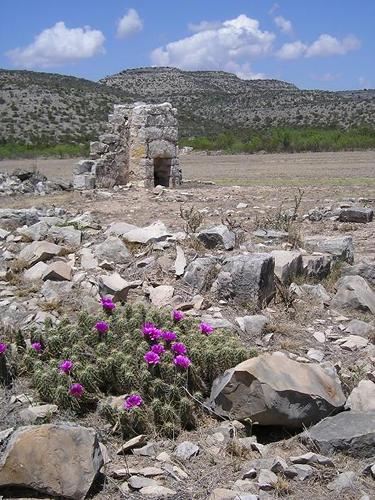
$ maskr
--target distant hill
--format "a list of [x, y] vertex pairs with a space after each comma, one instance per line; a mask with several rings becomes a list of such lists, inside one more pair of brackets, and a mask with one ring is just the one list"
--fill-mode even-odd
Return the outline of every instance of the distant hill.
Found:
[[96, 82], [63, 75], [25, 71], [0, 70], [0, 142], [81, 142], [96, 138], [104, 130], [107, 117], [114, 103], [139, 101], [156, 102], [171, 101], [179, 110], [180, 136], [211, 135], [230, 129], [231, 131], [286, 126], [348, 127], [355, 126], [375, 127], [375, 90], [331, 92], [316, 90], [301, 90], [292, 84], [276, 80], [242, 80], [230, 73], [211, 71], [184, 71], [174, 68], [141, 68], [126, 70]]

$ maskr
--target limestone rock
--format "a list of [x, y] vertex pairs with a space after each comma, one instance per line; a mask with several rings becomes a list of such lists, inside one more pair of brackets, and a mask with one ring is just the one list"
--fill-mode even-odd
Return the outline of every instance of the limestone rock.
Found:
[[196, 259], [189, 264], [186, 269], [183, 281], [189, 285], [195, 290], [199, 292], [208, 290], [212, 283], [212, 278], [214, 277], [217, 260], [213, 257], [202, 257]]
[[155, 480], [140, 476], [132, 476], [128, 479], [128, 483], [132, 489], [140, 489], [149, 486], [158, 486], [159, 484]]
[[156, 287], [149, 289], [150, 299], [152, 304], [157, 307], [160, 308], [171, 304], [172, 299], [174, 291], [174, 287], [169, 285], [161, 285]]
[[198, 233], [198, 239], [208, 248], [221, 248], [227, 250], [232, 250], [235, 245], [235, 234], [231, 231], [224, 225], [221, 225], [203, 230]]
[[370, 288], [365, 279], [359, 276], [343, 276], [337, 283], [337, 292], [332, 301], [332, 307], [356, 309], [365, 311], [369, 311], [373, 314], [375, 314], [375, 292]]
[[321, 235], [317, 235], [313, 236], [307, 236], [304, 240], [304, 245], [306, 249], [312, 252], [318, 252], [324, 254], [329, 254], [333, 256], [335, 261], [336, 260], [344, 261], [352, 264], [354, 260], [354, 253], [352, 237], [351, 236], [335, 237], [329, 237]]
[[260, 490], [266, 490], [266, 491], [274, 489], [275, 486], [277, 482], [277, 477], [275, 473], [268, 469], [261, 469], [259, 473], [258, 482], [258, 486]]
[[227, 299], [234, 298], [243, 301], [254, 301], [260, 308], [269, 302], [273, 297], [275, 293], [275, 287], [273, 274], [274, 270], [274, 258], [268, 254], [250, 254], [248, 255], [236, 255], [225, 260], [221, 271], [218, 276], [215, 288], [220, 299]]
[[331, 482], [327, 484], [327, 488], [332, 491], [340, 492], [344, 492], [344, 490], [352, 489], [354, 490], [356, 480], [356, 476], [355, 472], [351, 471], [346, 471], [338, 475], [338, 477]]
[[56, 261], [56, 262], [49, 264], [45, 270], [42, 277], [44, 281], [48, 280], [59, 281], [71, 281], [72, 270], [71, 266], [65, 262], [61, 261]]
[[348, 337], [344, 337], [337, 340], [335, 343], [339, 344], [342, 349], [350, 351], [355, 351], [359, 349], [361, 349], [367, 346], [369, 341], [365, 338], [359, 336], [353, 335], [349, 335]]
[[48, 235], [53, 238], [53, 240], [57, 243], [65, 244], [69, 246], [74, 248], [79, 247], [81, 243], [82, 235], [81, 231], [76, 229], [72, 226], [66, 226], [62, 227], [56, 226], [52, 226], [49, 230]]
[[346, 408], [350, 409], [353, 411], [358, 411], [362, 412], [373, 411], [375, 412], [375, 383], [369, 380], [361, 380], [356, 388], [353, 389], [346, 403]]
[[333, 467], [335, 465], [334, 464], [331, 459], [322, 455], [316, 453], [310, 452], [300, 456], [294, 456], [290, 457], [291, 462], [294, 464], [316, 464], [329, 466]]
[[296, 428], [316, 422], [330, 414], [341, 409], [345, 403], [345, 398], [338, 378], [334, 369], [324, 368], [315, 364], [299, 363], [290, 359], [280, 352], [276, 352], [271, 355], [267, 354], [248, 360], [227, 371], [215, 380], [212, 387], [210, 398], [210, 404], [219, 415], [240, 419], [251, 418], [253, 422], [257, 422], [261, 425], [275, 425]]
[[237, 490], [228, 489], [224, 488], [215, 488], [212, 492], [208, 499], [209, 500], [258, 500], [258, 495], [254, 494], [250, 494], [242, 493]]
[[49, 280], [42, 285], [41, 292], [47, 301], [60, 301], [67, 297], [70, 292], [71, 292], [73, 285], [71, 282], [56, 282]]
[[199, 448], [196, 444], [189, 441], [185, 441], [179, 444], [178, 444], [173, 454], [175, 457], [181, 460], [189, 460], [193, 457], [197, 455], [199, 452]]
[[351, 207], [347, 208], [341, 209], [339, 216], [339, 221], [342, 222], [367, 223], [373, 221], [373, 211], [371, 208], [359, 207]]
[[250, 335], [260, 335], [269, 321], [267, 317], [263, 315], [250, 315], [252, 316], [237, 317], [236, 320], [242, 331]]
[[144, 244], [165, 240], [167, 237], [172, 235], [172, 233], [168, 231], [165, 225], [161, 221], [157, 221], [151, 225], [143, 228], [136, 228], [129, 231], [122, 235], [126, 241]]
[[81, 252], [81, 267], [86, 270], [98, 268], [98, 262], [96, 258], [94, 256], [92, 252], [89, 248], [82, 248], [80, 254]]
[[20, 412], [20, 418], [24, 424], [31, 424], [42, 421], [49, 416], [50, 416], [58, 411], [58, 406], [51, 404], [44, 405], [36, 406], [31, 406], [25, 409]]
[[117, 237], [108, 237], [105, 241], [94, 247], [94, 253], [96, 257], [99, 261], [106, 261], [117, 264], [123, 264], [129, 261], [131, 255], [125, 244]]
[[103, 460], [97, 438], [94, 430], [75, 425], [61, 424], [48, 424], [39, 426], [21, 427], [12, 433], [7, 442], [0, 459], [0, 486], [24, 486], [43, 493], [58, 497], [64, 497], [76, 500], [84, 499], [103, 464]]
[[110, 224], [106, 231], [106, 234], [110, 234], [108, 235], [114, 234], [118, 236], [122, 236], [131, 230], [136, 229], [138, 227], [134, 225], [126, 222], [122, 222], [120, 221], [118, 222], [114, 222]]
[[292, 479], [296, 480], [303, 481], [307, 479], [313, 474], [314, 470], [310, 465], [304, 464], [294, 464], [296, 465], [289, 466], [284, 472], [285, 476]]
[[276, 275], [283, 284], [288, 284], [292, 281], [294, 277], [302, 273], [302, 253], [295, 251], [273, 250], [271, 253], [275, 261], [275, 266], [274, 271]]
[[302, 271], [305, 276], [318, 279], [323, 279], [329, 275], [331, 267], [332, 256], [328, 255], [307, 255], [302, 257]]
[[45, 222], [40, 221], [30, 226], [26, 227], [18, 228], [17, 232], [26, 238], [33, 241], [38, 241], [43, 239], [47, 236], [49, 228], [49, 225]]
[[23, 276], [23, 278], [27, 281], [36, 281], [42, 279], [43, 276], [46, 270], [48, 269], [48, 265], [43, 262], [38, 262], [28, 269], [24, 271]]
[[101, 295], [113, 295], [115, 300], [118, 300], [122, 302], [126, 301], [129, 290], [136, 287], [141, 285], [140, 281], [129, 282], [124, 279], [117, 273], [113, 273], [112, 275], [103, 275], [99, 277], [99, 287]]
[[375, 263], [367, 262], [362, 262], [352, 266], [346, 266], [342, 268], [341, 273], [342, 276], [353, 276], [358, 275], [365, 279], [370, 285], [375, 286]]
[[358, 412], [350, 411], [340, 413], [334, 416], [326, 418], [309, 429], [300, 435], [302, 440], [305, 444], [313, 449], [317, 449], [322, 453], [328, 455], [343, 452], [354, 457], [367, 458], [374, 456], [375, 444], [375, 412]]
[[[125, 443], [117, 450], [117, 454], [122, 454], [135, 448], [144, 446], [146, 443], [147, 439], [145, 435], [141, 434], [129, 440]], [[123, 402], [123, 397], [122, 399], [122, 404]]]
[[159, 485], [157, 486], [148, 486], [143, 488], [139, 491], [141, 495], [148, 497], [163, 498], [176, 495], [177, 492], [169, 488]]
[[35, 241], [22, 249], [19, 255], [19, 259], [26, 262], [29, 268], [40, 261], [46, 261], [50, 259], [55, 256], [59, 255], [62, 250], [62, 247], [50, 242], [44, 241]]
[[177, 277], [183, 276], [187, 263], [185, 255], [183, 249], [178, 245], [176, 245], [176, 257], [174, 265], [175, 273]]
[[374, 326], [361, 320], [353, 319], [348, 324], [345, 331], [353, 335], [360, 336], [367, 338], [368, 338], [369, 334], [375, 330]]

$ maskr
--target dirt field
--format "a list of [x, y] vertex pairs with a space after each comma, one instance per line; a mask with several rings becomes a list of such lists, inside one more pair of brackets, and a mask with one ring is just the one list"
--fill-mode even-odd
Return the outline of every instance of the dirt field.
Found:
[[[207, 155], [203, 153], [195, 153], [180, 157], [184, 178], [188, 179], [211, 180], [222, 185], [249, 185], [270, 186], [274, 185], [285, 186], [311, 185], [320, 186], [371, 185], [375, 188], [375, 151], [362, 151], [356, 152], [280, 154], [248, 155]], [[0, 161], [0, 171], [12, 171], [17, 168], [37, 169], [51, 179], [56, 178], [70, 179], [72, 167], [76, 160], [72, 159], [61, 160], [55, 159], [33, 159], [31, 160], [6, 160]]]

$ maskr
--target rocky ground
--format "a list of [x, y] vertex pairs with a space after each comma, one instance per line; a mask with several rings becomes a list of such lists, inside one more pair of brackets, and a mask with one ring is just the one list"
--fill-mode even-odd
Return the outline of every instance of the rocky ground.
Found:
[[[191, 499], [322, 498], [372, 499], [375, 474], [375, 315], [374, 196], [372, 185], [353, 185], [344, 193], [342, 185], [306, 187], [304, 193], [291, 186], [221, 186], [186, 182], [182, 189], [146, 191], [134, 185], [82, 193], [70, 192], [2, 197], [0, 213], [0, 289], [1, 343], [7, 347], [0, 356], [0, 375], [6, 384], [0, 404], [0, 494], [5, 498], [65, 496], [69, 498], [162, 498]], [[82, 309], [98, 316], [101, 296], [111, 296], [120, 312], [128, 304], [140, 303], [166, 311], [183, 310], [186, 322], [191, 319], [214, 326], [213, 339], [224, 332], [249, 351], [249, 359], [231, 370], [225, 379], [218, 377], [204, 402], [191, 400], [199, 409], [198, 427], [168, 438], [156, 429], [131, 441], [94, 408], [78, 415], [42, 398], [32, 378], [20, 369], [14, 377], [15, 361], [20, 358], [17, 330], [23, 331], [26, 353], [33, 349], [30, 340], [48, 324], [58, 325], [66, 315], [73, 325]], [[28, 486], [34, 490], [20, 491], [20, 487]]]

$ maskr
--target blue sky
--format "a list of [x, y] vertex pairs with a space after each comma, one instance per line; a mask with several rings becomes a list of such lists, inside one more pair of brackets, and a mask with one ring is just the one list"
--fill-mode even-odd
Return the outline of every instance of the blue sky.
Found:
[[183, 69], [206, 69], [231, 71], [243, 78], [276, 78], [292, 82], [301, 88], [350, 89], [375, 87], [375, 0], [280, 0], [276, 3], [271, 0], [134, 0], [130, 1], [108, 0], [2, 0], [0, 10], [0, 67], [62, 73], [96, 80], [127, 68], [155, 65], [177, 66]]

